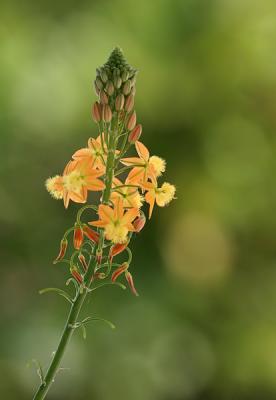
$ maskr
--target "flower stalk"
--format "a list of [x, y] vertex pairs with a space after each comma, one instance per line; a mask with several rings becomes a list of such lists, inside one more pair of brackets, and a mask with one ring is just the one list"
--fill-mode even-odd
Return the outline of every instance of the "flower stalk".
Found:
[[[146, 223], [145, 215], [141, 209], [144, 199], [150, 206], [150, 217], [155, 204], [163, 206], [174, 198], [175, 189], [173, 185], [165, 184], [158, 188], [157, 179], [165, 170], [165, 161], [156, 156], [150, 156], [147, 148], [139, 141], [142, 131], [142, 125], [136, 125], [137, 117], [134, 108], [134, 101], [137, 70], [131, 67], [126, 61], [120, 49], [115, 48], [106, 63], [98, 69], [94, 85], [98, 99], [92, 107], [92, 116], [99, 129], [99, 137], [88, 139], [88, 146], [75, 152], [62, 173], [46, 180], [46, 188], [55, 199], [63, 201], [66, 209], [71, 201], [78, 203], [87, 203], [88, 191], [97, 191], [102, 193], [99, 205], [87, 204], [81, 207], [77, 213], [75, 225], [66, 231], [60, 245], [60, 251], [54, 263], [65, 262], [69, 267], [70, 278], [66, 281], [68, 285], [72, 281], [76, 290], [74, 298], [61, 289], [51, 288], [45, 289], [40, 292], [56, 291], [70, 302], [71, 306], [57, 349], [45, 375], [41, 374], [41, 382], [32, 400], [41, 400], [45, 398], [54, 380], [71, 337], [75, 329], [82, 326], [85, 337], [84, 323], [98, 318], [90, 317], [78, 321], [81, 310], [87, 296], [96, 289], [105, 285], [116, 285], [125, 289], [125, 286], [118, 281], [123, 274], [132, 294], [138, 295], [134, 283], [133, 277], [129, 270], [133, 258], [129, 245], [133, 233], [141, 231]], [[135, 146], [139, 157], [122, 158], [131, 146]], [[85, 211], [98, 215], [98, 220], [83, 222]], [[127, 260], [118, 264], [112, 260], [120, 254], [123, 258], [127, 253]], [[70, 243], [72, 248], [72, 255], [68, 257]], [[127, 177], [117, 177], [128, 172]], [[71, 242], [69, 235], [73, 236]], [[67, 256], [64, 260], [65, 252]]]

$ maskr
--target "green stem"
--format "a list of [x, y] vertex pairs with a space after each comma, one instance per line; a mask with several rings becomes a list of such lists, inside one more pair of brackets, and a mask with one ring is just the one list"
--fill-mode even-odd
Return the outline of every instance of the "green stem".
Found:
[[[94, 269], [95, 265], [91, 265], [85, 277], [85, 282], [88, 286], [82, 291], [79, 290], [70, 310], [59, 344], [44, 379], [33, 398], [33, 400], [42, 400], [44, 399], [52, 384], [58, 371], [59, 367], [67, 346], [74, 331], [74, 327], [76, 323], [83, 304], [89, 289], [90, 284], [94, 273]], [[106, 166], [105, 189], [103, 194], [102, 203], [108, 204], [110, 196], [112, 184], [114, 167], [116, 136], [113, 130], [117, 118], [114, 118], [111, 129]], [[100, 236], [99, 245], [98, 243], [97, 251], [101, 251], [104, 245], [104, 234], [102, 229]]]

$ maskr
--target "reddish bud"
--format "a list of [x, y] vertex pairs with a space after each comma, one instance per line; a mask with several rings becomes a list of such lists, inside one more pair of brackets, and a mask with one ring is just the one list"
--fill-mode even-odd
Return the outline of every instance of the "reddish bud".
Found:
[[128, 130], [130, 130], [134, 129], [134, 128], [136, 124], [136, 113], [134, 110], [130, 115], [127, 121], [127, 122], [126, 126]]
[[123, 94], [119, 94], [116, 98], [115, 103], [115, 107], [116, 111], [119, 111], [123, 109], [124, 105], [124, 96]]
[[83, 254], [79, 254], [78, 258], [83, 268], [84, 272], [86, 272], [88, 268], [88, 264], [87, 263], [84, 255]]
[[72, 276], [73, 276], [78, 283], [81, 284], [83, 283], [83, 278], [81, 274], [80, 274], [76, 268], [72, 268], [71, 271]]
[[134, 98], [133, 94], [130, 94], [126, 99], [124, 109], [125, 107], [125, 111], [128, 113], [133, 109], [134, 105]]
[[96, 243], [98, 243], [99, 239], [99, 234], [87, 226], [85, 225], [83, 228], [83, 232], [86, 237], [87, 237], [92, 241]]
[[128, 140], [130, 143], [134, 143], [140, 138], [142, 131], [142, 125], [140, 124], [138, 124], [131, 132], [129, 135]]
[[55, 264], [56, 263], [62, 259], [63, 259], [64, 256], [66, 252], [68, 244], [68, 242], [66, 238], [63, 238], [60, 243], [60, 248], [59, 253], [57, 257], [54, 261], [53, 263]]
[[134, 220], [133, 225], [135, 229], [135, 230], [137, 233], [141, 231], [143, 228], [146, 222], [146, 219], [144, 213], [142, 213], [141, 215]]
[[126, 96], [127, 95], [130, 93], [131, 89], [131, 83], [129, 80], [125, 82], [123, 86], [123, 92]]
[[112, 263], [112, 261], [113, 257], [119, 254], [125, 250], [128, 245], [128, 242], [124, 243], [119, 243], [112, 246], [109, 253], [109, 258]]
[[115, 88], [114, 90], [114, 86], [112, 82], [110, 81], [108, 81], [106, 85], [105, 89], [108, 95], [111, 96], [113, 95]]
[[108, 104], [104, 104], [106, 105], [103, 105], [102, 113], [103, 119], [104, 121], [109, 123], [112, 119], [112, 112], [110, 106]]
[[81, 227], [77, 225], [74, 230], [74, 236], [73, 240], [74, 248], [77, 250], [79, 250], [82, 244], [83, 240], [83, 231]]
[[139, 296], [139, 295], [136, 290], [134, 285], [133, 278], [130, 272], [128, 271], [125, 272], [125, 276], [127, 280], [127, 281], [132, 292], [135, 296]]
[[92, 110], [92, 116], [95, 122], [97, 123], [101, 121], [102, 109], [101, 105], [97, 102], [96, 101], [93, 105]]
[[125, 262], [126, 263], [124, 263], [114, 271], [111, 277], [111, 281], [114, 282], [115, 282], [118, 277], [128, 269], [129, 265], [129, 264]]
[[106, 93], [102, 90], [100, 90], [99, 94], [100, 100], [102, 104], [108, 104], [108, 97]]

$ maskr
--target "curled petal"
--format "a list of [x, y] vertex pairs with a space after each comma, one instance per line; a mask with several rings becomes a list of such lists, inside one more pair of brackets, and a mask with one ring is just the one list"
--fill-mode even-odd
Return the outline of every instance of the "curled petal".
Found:
[[129, 265], [128, 263], [124, 263], [114, 271], [112, 275], [111, 280], [113, 282], [115, 282], [118, 277], [128, 269]]
[[65, 255], [67, 249], [68, 243], [67, 239], [65, 238], [63, 238], [60, 243], [60, 248], [59, 253], [55, 260], [54, 259], [54, 264], [61, 260]]
[[130, 288], [132, 292], [135, 296], [139, 296], [138, 292], [136, 290], [134, 285], [133, 278], [130, 272], [126, 270], [125, 275], [126, 278]]

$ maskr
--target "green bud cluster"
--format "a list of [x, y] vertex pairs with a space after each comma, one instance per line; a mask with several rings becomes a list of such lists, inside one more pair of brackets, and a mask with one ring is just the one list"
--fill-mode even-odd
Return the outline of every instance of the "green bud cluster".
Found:
[[[103, 105], [109, 105], [112, 112], [120, 112], [124, 111], [127, 113], [131, 112], [134, 105], [134, 98], [136, 90], [135, 86], [136, 82], [137, 69], [130, 66], [127, 62], [120, 48], [116, 47], [111, 53], [107, 61], [103, 66], [96, 69], [97, 74], [94, 82], [96, 94], [98, 95], [100, 104]], [[128, 107], [130, 103], [132, 107]], [[127, 108], [123, 108], [125, 104]]]

